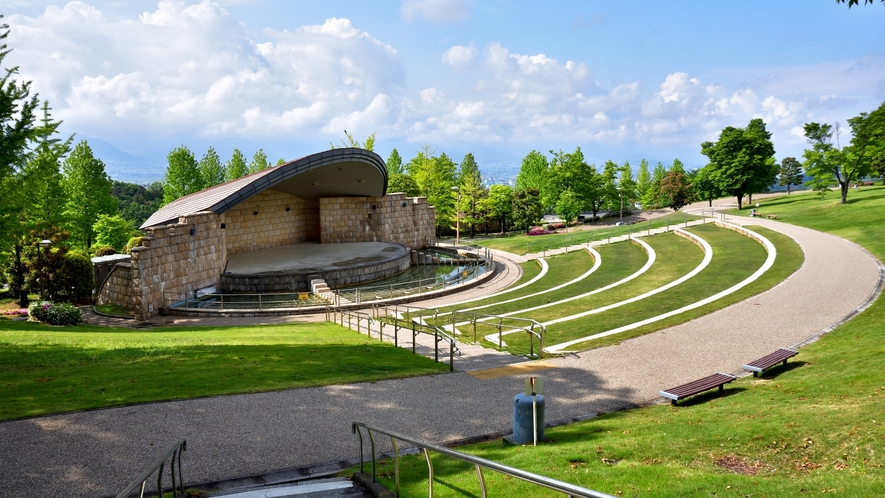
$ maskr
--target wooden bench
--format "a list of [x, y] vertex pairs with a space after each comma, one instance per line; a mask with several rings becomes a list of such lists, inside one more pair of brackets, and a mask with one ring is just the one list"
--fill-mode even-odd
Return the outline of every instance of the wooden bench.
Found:
[[769, 219], [777, 219], [777, 215], [773, 214], [766, 214], [765, 216]]
[[774, 352], [747, 364], [743, 365], [742, 369], [753, 372], [754, 377], [765, 370], [781, 362], [785, 365], [788, 359], [798, 354], [797, 350], [785, 348], [780, 348]]
[[660, 396], [670, 399], [672, 404], [676, 406], [678, 400], [718, 387], [720, 392], [724, 390], [724, 384], [734, 381], [736, 377], [732, 375], [723, 373], [718, 373], [669, 389], [658, 392]]

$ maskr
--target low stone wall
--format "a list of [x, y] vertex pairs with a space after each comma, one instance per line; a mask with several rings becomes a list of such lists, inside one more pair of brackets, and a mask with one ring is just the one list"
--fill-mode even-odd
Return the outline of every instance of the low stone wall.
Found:
[[378, 263], [354, 266], [339, 270], [318, 272], [314, 271], [248, 275], [240, 274], [222, 274], [220, 280], [220, 288], [221, 292], [246, 293], [273, 292], [306, 292], [310, 290], [310, 276], [316, 275], [324, 279], [330, 288], [335, 288], [380, 280], [394, 276], [409, 269], [411, 265], [410, 251], [404, 249], [391, 259]]
[[114, 304], [126, 307], [130, 309], [134, 309], [134, 288], [132, 284], [132, 267], [130, 263], [123, 262], [121, 263], [116, 263], [107, 278], [107, 282], [101, 288], [97, 297], [97, 304]]
[[407, 198], [403, 193], [395, 193], [381, 197], [349, 197], [321, 198], [319, 204], [320, 226], [320, 243], [370, 242], [381, 241], [399, 243], [411, 249], [417, 249], [435, 245], [435, 208], [427, 204], [426, 197]]
[[225, 224], [226, 249], [228, 254], [235, 254], [308, 241], [316, 241], [320, 239], [319, 203], [312, 201], [308, 201], [281, 191], [265, 190], [241, 203], [222, 215], [221, 222]]

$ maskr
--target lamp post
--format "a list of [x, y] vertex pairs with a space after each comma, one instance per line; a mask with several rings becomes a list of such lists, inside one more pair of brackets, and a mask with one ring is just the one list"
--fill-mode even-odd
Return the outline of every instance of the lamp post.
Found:
[[39, 245], [44, 249], [45, 255], [40, 252], [40, 262], [41, 266], [40, 277], [40, 300], [46, 300], [46, 268], [48, 256], [48, 251], [52, 244], [51, 240], [44, 239], [39, 242]]
[[620, 209], [619, 222], [622, 222], [623, 218], [623, 192], [621, 188], [617, 187], [620, 199]]
[[455, 244], [456, 246], [460, 245], [460, 208], [461, 194], [460, 190], [458, 186], [452, 186], [451, 190], [457, 194], [456, 207], [455, 205], [456, 213], [456, 240]]

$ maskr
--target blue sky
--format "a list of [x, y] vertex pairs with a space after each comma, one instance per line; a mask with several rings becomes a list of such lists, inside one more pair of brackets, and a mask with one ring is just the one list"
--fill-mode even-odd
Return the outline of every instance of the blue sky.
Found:
[[249, 156], [261, 146], [271, 158], [292, 159], [327, 148], [348, 130], [359, 138], [377, 132], [376, 151], [385, 158], [395, 146], [406, 160], [425, 144], [458, 160], [471, 151], [488, 178], [503, 179], [514, 176], [522, 157], [531, 150], [582, 148], [589, 162], [649, 160], [669, 164], [676, 156], [690, 167], [704, 166], [699, 143], [715, 139], [724, 126], [745, 126], [753, 117], [763, 117], [773, 135], [777, 157], [800, 156], [805, 144], [800, 127], [808, 121], [840, 122], [885, 102], [885, 7], [879, 3], [850, 9], [831, 0], [712, 2], [556, 2], [455, 0], [357, 1], [88, 1], [70, 3], [20, 0], [0, 1], [0, 10], [12, 30], [7, 65], [15, 65], [64, 122], [64, 131], [89, 140], [116, 178], [145, 181], [162, 177], [166, 153], [182, 143], [200, 155], [211, 145], [226, 159], [235, 146]]

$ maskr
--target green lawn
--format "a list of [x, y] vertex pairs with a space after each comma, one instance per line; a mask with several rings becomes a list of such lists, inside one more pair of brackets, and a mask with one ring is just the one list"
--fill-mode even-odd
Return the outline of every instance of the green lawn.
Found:
[[[774, 497], [830, 494], [854, 497], [885, 496], [885, 418], [882, 413], [885, 393], [885, 300], [881, 299], [859, 316], [805, 348], [785, 367], [776, 367], [757, 380], [749, 376], [730, 384], [725, 396], [712, 393], [698, 396], [679, 407], [663, 405], [607, 414], [588, 421], [546, 430], [551, 442], [538, 447], [504, 447], [497, 441], [458, 448], [462, 451], [619, 496], [682, 497]], [[885, 188], [877, 187], [850, 193], [848, 206], [839, 205], [834, 193], [830, 200], [818, 201], [811, 195], [796, 195], [763, 201], [762, 211], [777, 213], [779, 219], [839, 235], [859, 243], [880, 259], [885, 259], [885, 227], [880, 219], [885, 210]], [[480, 495], [474, 470], [438, 456], [434, 457], [435, 496]], [[401, 484], [404, 497], [426, 494], [426, 465], [421, 456], [403, 458]], [[486, 472], [487, 485], [494, 496], [554, 496], [522, 483]], [[392, 489], [392, 460], [379, 466], [383, 483]], [[821, 285], [825, 285], [827, 276], [821, 275]]]
[[361, 382], [430, 374], [447, 371], [447, 366], [355, 333], [338, 325], [325, 323], [270, 325], [247, 327], [198, 327], [143, 330], [113, 329], [84, 326], [62, 328], [0, 319], [0, 420], [135, 403], [228, 394], [268, 391], [311, 386]]

